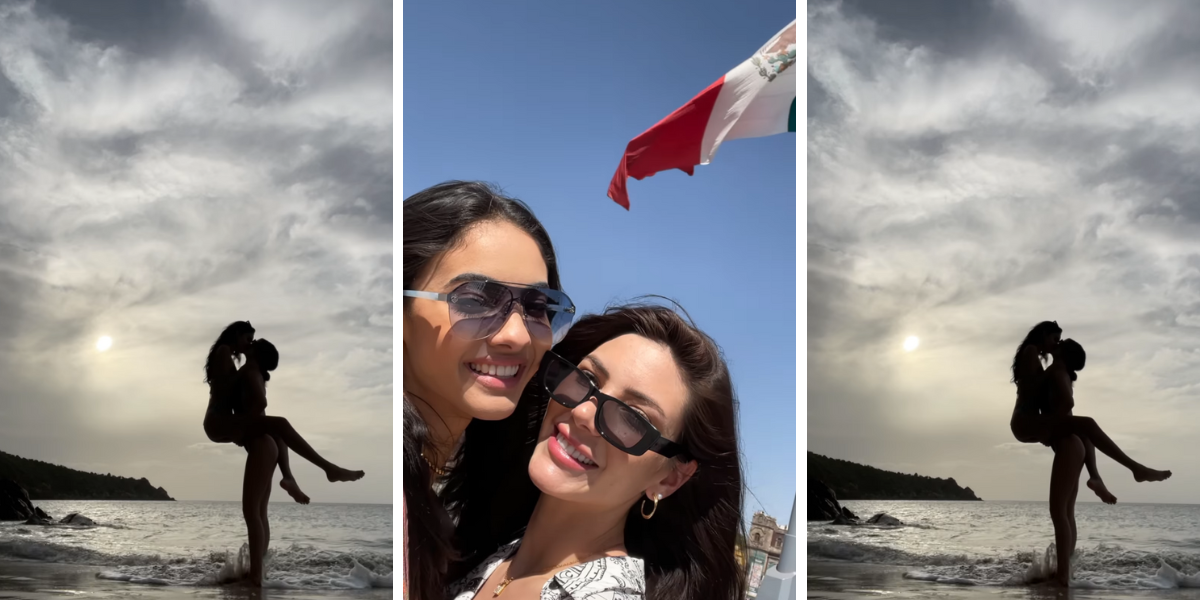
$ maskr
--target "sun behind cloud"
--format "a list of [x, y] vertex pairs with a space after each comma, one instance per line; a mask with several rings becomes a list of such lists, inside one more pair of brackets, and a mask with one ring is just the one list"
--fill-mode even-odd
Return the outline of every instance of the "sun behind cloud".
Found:
[[96, 349], [101, 352], [106, 351], [111, 348], [113, 341], [111, 337], [107, 336], [101, 336], [96, 343]]
[[920, 342], [919, 337], [915, 336], [909, 336], [904, 340], [903, 347], [906, 352], [911, 352], [915, 350], [919, 346]]

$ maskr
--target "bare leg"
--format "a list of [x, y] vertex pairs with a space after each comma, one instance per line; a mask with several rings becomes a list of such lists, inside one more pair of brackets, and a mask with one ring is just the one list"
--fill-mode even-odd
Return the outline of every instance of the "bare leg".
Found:
[[272, 487], [270, 484], [270, 478], [264, 482], [259, 509], [260, 513], [260, 517], [262, 521], [265, 541], [264, 540], [263, 551], [264, 562], [269, 547], [271, 536], [268, 515], [268, 505]]
[[1171, 477], [1171, 472], [1151, 469], [1135, 461], [1122, 452], [1118, 446], [1103, 432], [1093, 418], [1084, 416], [1067, 416], [1055, 420], [1053, 429], [1059, 433], [1070, 433], [1089, 440], [1095, 449], [1107, 455], [1120, 464], [1131, 470], [1136, 481], [1160, 481]]
[[288, 448], [293, 450], [299, 455], [325, 471], [328, 480], [332, 482], [339, 481], [354, 481], [360, 479], [364, 476], [364, 471], [353, 471], [339, 467], [323, 458], [302, 438], [285, 418], [274, 416], [249, 416], [250, 422], [246, 432], [252, 435], [263, 433], [282, 439]]
[[288, 448], [280, 437], [273, 437], [278, 449], [278, 464], [282, 477], [280, 485], [295, 501], [301, 504], [310, 504], [310, 498], [302, 492], [291, 471], [290, 466]]
[[1073, 510], [1071, 502], [1072, 490], [1077, 488], [1079, 475], [1084, 458], [1084, 447], [1077, 436], [1067, 436], [1054, 443], [1055, 456], [1052, 468], [1049, 503], [1050, 511], [1055, 533], [1057, 568], [1055, 581], [1064, 587], [1069, 585], [1070, 571], [1070, 562], [1073, 544], [1071, 523]]
[[1085, 463], [1089, 476], [1087, 484], [1104, 503], [1111, 504], [1116, 504], [1117, 498], [1106, 487], [1098, 471], [1096, 460], [1095, 448], [1090, 439], [1084, 437], [1083, 442], [1085, 449]]
[[260, 436], [247, 442], [248, 453], [243, 484], [243, 514], [247, 524], [251, 565], [248, 577], [249, 583], [254, 586], [261, 586], [263, 577], [263, 561], [268, 535], [262, 509], [264, 493], [269, 493], [271, 481], [278, 457], [278, 451], [271, 436]]
[[1068, 515], [1069, 523], [1069, 527], [1071, 535], [1070, 540], [1070, 555], [1073, 561], [1074, 559], [1077, 547], [1078, 536], [1078, 532], [1075, 515], [1075, 508], [1079, 487], [1079, 473], [1073, 479], [1074, 484], [1069, 499], [1069, 510]]

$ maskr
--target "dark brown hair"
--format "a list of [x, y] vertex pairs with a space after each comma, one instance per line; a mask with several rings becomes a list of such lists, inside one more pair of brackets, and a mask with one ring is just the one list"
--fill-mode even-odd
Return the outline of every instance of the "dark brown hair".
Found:
[[[625, 545], [630, 555], [645, 560], [648, 600], [698, 600], [714, 598], [742, 598], [746, 588], [745, 573], [735, 560], [735, 549], [744, 537], [742, 513], [744, 488], [737, 435], [737, 404], [726, 362], [714, 341], [671, 308], [645, 304], [634, 304], [610, 308], [602, 314], [585, 316], [575, 324], [553, 351], [576, 364], [603, 343], [625, 334], [639, 335], [669, 347], [690, 392], [678, 441], [699, 467], [693, 477], [669, 497], [661, 501], [653, 520], [640, 517], [640, 501], [629, 508], [625, 529]], [[500, 546], [520, 536], [541, 493], [528, 477], [528, 466], [549, 399], [536, 377], [525, 391], [513, 417], [499, 422], [474, 421], [468, 428], [478, 434], [466, 442], [490, 445], [491, 453], [474, 453], [451, 474], [448, 488], [463, 508], [456, 532], [464, 558], [455, 565], [454, 574], [462, 576]]]
[[1011, 368], [1013, 375], [1011, 383], [1019, 383], [1020, 377], [1018, 373], [1018, 368], [1022, 351], [1028, 345], [1041, 345], [1045, 336], [1055, 334], [1061, 334], [1062, 330], [1059, 326], [1056, 321], [1045, 321], [1037, 324], [1029, 331], [1018, 347], [1013, 360]]
[[[427, 188], [406, 199], [403, 204], [403, 289], [410, 289], [434, 259], [456, 246], [469, 228], [483, 222], [502, 221], [513, 224], [531, 236], [539, 247], [547, 267], [549, 287], [558, 290], [561, 286], [554, 250], [548, 234], [529, 208], [519, 200], [507, 197], [486, 183], [450, 181]], [[452, 516], [432, 488], [431, 473], [421, 454], [429, 442], [429, 429], [406, 395], [403, 400], [403, 488], [408, 530], [408, 568], [406, 574], [413, 598], [431, 599], [444, 597], [447, 570], [454, 554], [451, 546]], [[461, 450], [455, 461], [463, 460]]]
[[255, 330], [251, 324], [247, 321], [237, 321], [227, 326], [221, 333], [210, 349], [205, 364], [205, 383], [213, 383], [212, 378], [214, 366], [213, 362], [217, 349], [223, 345], [233, 346], [237, 341], [239, 337], [247, 333], [253, 335]]
[[1060, 353], [1064, 360], [1064, 366], [1070, 377], [1071, 381], [1077, 381], [1077, 371], [1082, 370], [1086, 362], [1086, 354], [1083, 348], [1079, 343], [1069, 338], [1061, 342]]

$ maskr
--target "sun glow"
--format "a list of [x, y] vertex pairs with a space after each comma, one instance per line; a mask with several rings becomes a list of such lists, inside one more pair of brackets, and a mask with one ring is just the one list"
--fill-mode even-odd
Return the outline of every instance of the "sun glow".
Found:
[[107, 336], [101, 336], [96, 343], [96, 349], [101, 352], [103, 352], [111, 348], [113, 341], [111, 337]]
[[918, 347], [920, 343], [920, 339], [916, 336], [908, 336], [903, 343], [903, 347], [906, 352], [910, 352], [914, 351]]

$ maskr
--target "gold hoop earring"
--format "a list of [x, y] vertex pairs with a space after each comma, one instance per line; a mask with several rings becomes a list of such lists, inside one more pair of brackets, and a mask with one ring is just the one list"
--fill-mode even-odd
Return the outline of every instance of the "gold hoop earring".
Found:
[[643, 518], [648, 520], [653, 517], [656, 511], [659, 500], [661, 501], [662, 495], [657, 493], [653, 499], [653, 505], [652, 509], [649, 514], [646, 514], [644, 510], [645, 502], [646, 498], [644, 498], [641, 507], [640, 511]]

